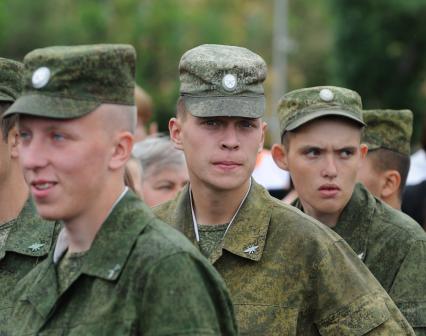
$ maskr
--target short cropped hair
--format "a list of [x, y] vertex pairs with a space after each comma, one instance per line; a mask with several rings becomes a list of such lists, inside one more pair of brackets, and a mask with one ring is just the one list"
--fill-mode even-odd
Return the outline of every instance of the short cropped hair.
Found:
[[147, 177], [152, 171], [150, 168], [155, 168], [154, 171], [159, 172], [166, 168], [185, 166], [186, 164], [185, 158], [183, 152], [175, 148], [173, 144], [168, 137], [162, 136], [158, 137], [150, 137], [135, 144], [132, 153], [134, 157], [140, 160], [142, 166], [143, 178]]
[[399, 188], [399, 197], [402, 197], [402, 193], [405, 187], [407, 177], [410, 166], [410, 157], [388, 149], [380, 148], [367, 153], [368, 158], [372, 160], [372, 165], [376, 171], [380, 173], [389, 170], [395, 170], [399, 173], [401, 178], [401, 182]]
[[[12, 116], [5, 118], [1, 117], [1, 122], [2, 140], [7, 144], [9, 132], [13, 129], [16, 124], [18, 119], [17, 115], [12, 115]], [[5, 111], [11, 106], [11, 103], [7, 102], [0, 102], [0, 115], [2, 116]]]

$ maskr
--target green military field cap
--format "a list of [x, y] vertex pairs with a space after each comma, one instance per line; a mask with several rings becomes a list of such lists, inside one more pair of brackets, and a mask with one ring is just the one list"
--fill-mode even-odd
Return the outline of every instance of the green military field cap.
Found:
[[24, 56], [24, 86], [22, 94], [5, 114], [5, 116], [18, 113], [44, 117], [63, 119], [77, 118], [87, 114], [103, 103], [125, 105], [134, 105], [134, 81], [136, 53], [133, 47], [129, 45], [111, 44], [101, 44], [97, 45], [65, 46], [57, 46], [37, 49]]
[[361, 127], [364, 126], [362, 115], [362, 103], [359, 94], [349, 89], [332, 86], [317, 86], [319, 87], [304, 88], [286, 93], [279, 101], [277, 112], [280, 122], [281, 135], [286, 131], [291, 131], [308, 122], [321, 117], [328, 116], [337, 116], [347, 118], [359, 123]]
[[266, 63], [260, 56], [245, 48], [225, 45], [209, 45], [205, 44], [187, 51], [182, 57], [179, 64], [180, 80], [180, 94], [184, 101], [186, 110], [194, 116], [198, 117], [229, 116], [260, 118], [265, 112], [265, 101], [263, 83], [266, 77], [267, 71]]
[[22, 63], [11, 60], [10, 59], [0, 58], [0, 101], [5, 102], [14, 102], [18, 97], [21, 92], [22, 88], [22, 77], [23, 67]]
[[375, 110], [364, 110], [363, 115], [366, 126], [364, 130], [362, 142], [368, 145], [369, 151], [375, 150], [381, 148], [391, 150], [401, 154], [409, 156], [410, 154], [410, 142], [412, 134], [413, 113], [407, 109], [401, 110], [377, 109]]

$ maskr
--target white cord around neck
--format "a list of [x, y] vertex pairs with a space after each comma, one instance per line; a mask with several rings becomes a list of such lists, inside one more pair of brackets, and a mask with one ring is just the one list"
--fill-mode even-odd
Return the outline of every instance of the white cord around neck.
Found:
[[[195, 214], [194, 208], [191, 188], [189, 188], [189, 192], [191, 208], [193, 223], [196, 240], [198, 243], [200, 239], [199, 237], [199, 233], [197, 220]], [[225, 231], [224, 236], [225, 236], [228, 230], [232, 224], [239, 211], [247, 197], [251, 188], [251, 183], [252, 185], [251, 177], [249, 181], [249, 185], [248, 189], [245, 194], [236, 211], [232, 217]]]

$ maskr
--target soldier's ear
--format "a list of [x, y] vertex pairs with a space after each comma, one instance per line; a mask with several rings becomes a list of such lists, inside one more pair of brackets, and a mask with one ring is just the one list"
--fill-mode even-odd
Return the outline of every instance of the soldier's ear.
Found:
[[360, 147], [361, 157], [363, 160], [366, 156], [368, 152], [368, 148], [366, 144], [361, 144]]
[[8, 137], [8, 143], [10, 147], [10, 151], [12, 159], [13, 158], [18, 158], [19, 155], [18, 150], [19, 138], [19, 134], [17, 129], [15, 125], [9, 132]]
[[262, 132], [261, 141], [259, 145], [258, 152], [259, 153], [263, 150], [265, 137], [266, 132], [267, 128], [267, 123], [262, 121], [261, 120], [261, 124]]
[[121, 131], [116, 135], [116, 139], [113, 144], [113, 150], [111, 158], [110, 157], [109, 167], [114, 170], [122, 167], [126, 165], [127, 161], [130, 159], [133, 146], [133, 136], [130, 132], [126, 131]]
[[278, 167], [279, 167], [284, 170], [288, 170], [288, 156], [282, 144], [274, 144], [271, 149], [271, 153], [274, 160]]
[[182, 120], [178, 118], [171, 118], [169, 122], [169, 128], [170, 138], [171, 140], [174, 144], [177, 149], [183, 150], [182, 137]]
[[393, 196], [394, 194], [399, 193], [399, 189], [401, 182], [401, 177], [398, 171], [396, 170], [388, 170], [383, 173], [384, 182], [381, 189], [381, 193], [380, 198], [385, 199], [386, 199]]

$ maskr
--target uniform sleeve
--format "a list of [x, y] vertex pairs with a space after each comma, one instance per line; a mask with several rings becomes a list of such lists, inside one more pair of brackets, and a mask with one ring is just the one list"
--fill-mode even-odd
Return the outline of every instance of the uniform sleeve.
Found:
[[345, 242], [341, 240], [334, 243], [324, 252], [317, 266], [315, 282], [317, 295], [315, 320], [321, 335], [414, 335], [413, 330], [384, 290], [367, 268]]
[[416, 335], [426, 336], [426, 241], [419, 240], [412, 243], [409, 252], [405, 257], [394, 280], [391, 288], [389, 294], [415, 331]]
[[141, 304], [141, 321], [140, 330], [143, 335], [237, 335], [237, 329], [232, 306], [228, 292], [223, 281], [212, 266], [186, 253], [178, 253], [161, 260], [150, 270], [143, 288], [143, 298]]

